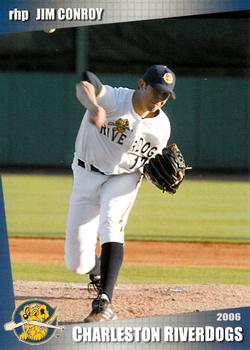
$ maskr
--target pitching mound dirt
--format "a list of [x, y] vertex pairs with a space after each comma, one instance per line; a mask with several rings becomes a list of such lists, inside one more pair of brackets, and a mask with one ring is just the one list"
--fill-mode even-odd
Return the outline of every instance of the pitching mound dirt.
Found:
[[[119, 319], [128, 319], [142, 317], [190, 312], [194, 312], [225, 308], [230, 308], [246, 306], [250, 306], [250, 287], [229, 285], [149, 285], [119, 285], [114, 292], [113, 307]], [[54, 306], [57, 306], [58, 318], [60, 323], [69, 323], [82, 322], [85, 316], [89, 313], [91, 301], [95, 294], [88, 292], [86, 285], [71, 283], [37, 282], [17, 281], [14, 284], [15, 297], [17, 305], [29, 299], [40, 298], [45, 300]]]

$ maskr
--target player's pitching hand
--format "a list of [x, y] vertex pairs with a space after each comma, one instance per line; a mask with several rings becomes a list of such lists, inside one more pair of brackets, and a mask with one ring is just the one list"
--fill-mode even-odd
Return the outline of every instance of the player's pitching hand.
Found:
[[92, 123], [98, 127], [100, 127], [104, 124], [106, 123], [106, 113], [104, 109], [100, 106], [98, 105], [89, 112], [91, 112], [90, 119], [91, 123]]

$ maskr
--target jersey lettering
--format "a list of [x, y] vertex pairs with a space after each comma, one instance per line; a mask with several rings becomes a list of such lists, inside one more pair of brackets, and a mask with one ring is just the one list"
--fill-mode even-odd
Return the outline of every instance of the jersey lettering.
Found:
[[157, 147], [151, 147], [151, 146], [150, 142], [146, 142], [141, 136], [139, 140], [135, 140], [131, 148], [131, 153], [139, 153], [149, 158], [150, 157], [152, 157], [157, 150]]
[[122, 145], [127, 136], [126, 134], [120, 132], [114, 128], [110, 128], [105, 125], [103, 125], [100, 129], [100, 134], [101, 134], [109, 138], [113, 142], [115, 142], [121, 145]]
[[117, 137], [119, 132], [115, 130], [114, 129], [113, 127], [112, 130], [112, 134], [111, 138], [112, 142], [114, 142], [116, 138]]

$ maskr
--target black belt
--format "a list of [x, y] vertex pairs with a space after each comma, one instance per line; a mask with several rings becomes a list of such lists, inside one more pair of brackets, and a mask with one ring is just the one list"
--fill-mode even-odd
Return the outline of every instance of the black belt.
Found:
[[[90, 165], [91, 172], [92, 171], [97, 172], [101, 174], [106, 175], [98, 169], [92, 165]], [[78, 160], [78, 165], [84, 168], [86, 168], [85, 163], [85, 162], [79, 159]]]

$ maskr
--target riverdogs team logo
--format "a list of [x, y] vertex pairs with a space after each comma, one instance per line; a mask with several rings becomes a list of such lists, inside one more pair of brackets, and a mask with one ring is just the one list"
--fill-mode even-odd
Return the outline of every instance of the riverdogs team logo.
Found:
[[114, 129], [114, 131], [119, 131], [117, 132], [122, 133], [126, 130], [130, 130], [129, 127], [129, 123], [128, 119], [124, 119], [120, 118], [118, 119], [114, 122], [109, 122], [108, 125], [111, 125], [115, 126]]
[[46, 302], [42, 300], [30, 300], [23, 303], [16, 308], [13, 313], [12, 318], [10, 322], [5, 323], [4, 327], [6, 331], [14, 331], [14, 333], [19, 340], [25, 343], [32, 345], [37, 345], [45, 343], [51, 339], [55, 334], [57, 329], [63, 330], [63, 327], [58, 326], [58, 324], [56, 312], [56, 308], [54, 308]]
[[164, 81], [169, 84], [172, 84], [173, 82], [173, 77], [171, 73], [165, 73], [163, 77]]

